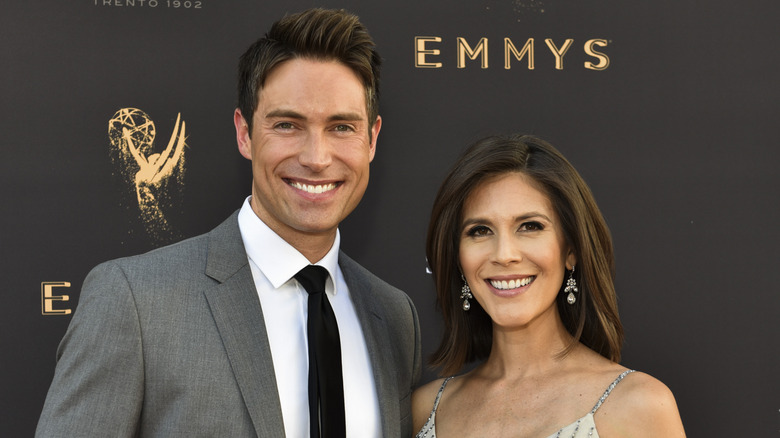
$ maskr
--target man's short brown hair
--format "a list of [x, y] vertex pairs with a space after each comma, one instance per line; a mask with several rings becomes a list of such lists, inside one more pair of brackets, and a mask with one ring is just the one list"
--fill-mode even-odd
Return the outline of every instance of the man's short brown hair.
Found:
[[259, 92], [270, 72], [279, 64], [292, 59], [303, 58], [327, 61], [334, 60], [342, 63], [354, 71], [361, 79], [365, 87], [366, 101], [369, 129], [378, 117], [379, 78], [381, 59], [375, 48], [375, 44], [365, 27], [356, 16], [343, 10], [330, 10], [315, 8], [287, 16], [274, 23], [268, 33], [253, 44], [249, 48], [240, 58], [238, 84], [238, 107], [247, 123], [251, 135], [252, 119], [258, 103]]

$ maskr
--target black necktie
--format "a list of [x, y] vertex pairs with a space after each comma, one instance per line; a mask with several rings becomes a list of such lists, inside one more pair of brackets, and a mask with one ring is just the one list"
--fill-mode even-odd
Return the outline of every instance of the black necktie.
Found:
[[340, 341], [336, 318], [325, 292], [325, 282], [328, 276], [327, 270], [321, 266], [309, 265], [296, 274], [295, 279], [308, 291], [308, 319], [307, 324], [309, 367], [309, 405], [311, 438], [344, 438], [346, 433]]

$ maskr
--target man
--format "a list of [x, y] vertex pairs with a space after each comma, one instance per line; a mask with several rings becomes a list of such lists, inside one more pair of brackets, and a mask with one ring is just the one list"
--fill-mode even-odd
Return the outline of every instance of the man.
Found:
[[310, 385], [315, 360], [306, 349], [319, 332], [308, 332], [308, 286], [295, 274], [313, 263], [327, 269], [325, 291], [339, 328], [346, 436], [411, 436], [410, 395], [421, 369], [419, 325], [413, 304], [405, 294], [383, 282], [339, 251], [338, 224], [356, 207], [365, 190], [381, 124], [377, 111], [378, 57], [369, 34], [356, 17], [345, 12], [315, 9], [281, 19], [241, 57], [239, 69], [239, 106], [234, 115], [239, 152], [253, 163], [252, 195], [238, 212], [211, 232], [143, 255], [109, 262], [96, 267], [85, 280], [78, 309], [59, 348], [57, 368], [37, 430], [37, 436], [216, 436], [305, 437], [335, 416], [323, 414]]

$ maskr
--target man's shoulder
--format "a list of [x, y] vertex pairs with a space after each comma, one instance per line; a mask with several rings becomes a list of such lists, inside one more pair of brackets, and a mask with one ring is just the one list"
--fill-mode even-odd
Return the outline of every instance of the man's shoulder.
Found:
[[141, 254], [121, 257], [104, 262], [97, 266], [95, 270], [104, 269], [108, 266], [116, 266], [125, 270], [140, 266], [147, 268], [169, 271], [187, 267], [202, 266], [206, 261], [210, 253], [214, 252], [214, 245], [235, 246], [240, 243], [240, 235], [236, 220], [236, 214], [233, 214], [213, 229], [205, 233], [185, 239], [181, 241], [157, 248]]
[[406, 293], [382, 279], [351, 258], [342, 251], [339, 255], [339, 264], [344, 275], [348, 283], [356, 283], [363, 286], [368, 286], [373, 294], [381, 294], [391, 298], [402, 299], [407, 302], [409, 298]]
[[399, 290], [374, 274], [366, 268], [351, 258], [345, 253], [342, 250], [339, 254], [339, 265], [346, 276], [353, 278], [362, 282], [367, 282], [375, 285], [379, 287]]
[[173, 264], [184, 259], [192, 260], [193, 259], [205, 258], [208, 252], [208, 247], [209, 233], [205, 233], [200, 235], [188, 238], [178, 242], [154, 249], [144, 253], [117, 258], [107, 261], [102, 264], [125, 266], [140, 265], [166, 265]]

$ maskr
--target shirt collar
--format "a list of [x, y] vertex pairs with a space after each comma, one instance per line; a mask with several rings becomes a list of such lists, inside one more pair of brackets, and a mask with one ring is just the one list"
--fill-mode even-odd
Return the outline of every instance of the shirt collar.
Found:
[[[248, 258], [255, 264], [274, 287], [278, 288], [287, 282], [304, 267], [311, 264], [307, 258], [268, 227], [253, 211], [250, 204], [251, 195], [244, 202], [238, 216], [239, 227]], [[331, 281], [326, 283], [326, 292], [336, 293], [333, 281], [336, 277], [340, 242], [340, 233], [337, 228], [335, 240], [327, 254], [315, 264], [328, 269]]]

